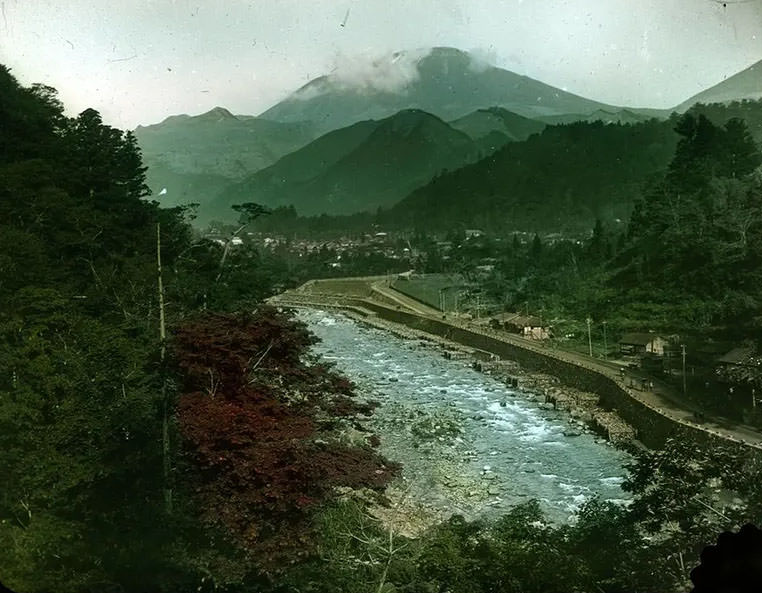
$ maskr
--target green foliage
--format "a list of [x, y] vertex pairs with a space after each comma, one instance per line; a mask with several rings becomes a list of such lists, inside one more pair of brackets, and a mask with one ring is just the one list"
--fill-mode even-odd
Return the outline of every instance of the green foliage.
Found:
[[[161, 225], [161, 250], [170, 324], [199, 306], [204, 289], [219, 267], [203, 265], [218, 255], [209, 244], [194, 244], [184, 208], [165, 210], [146, 200], [145, 170], [134, 136], [104, 125], [97, 111], [87, 109], [74, 119], [66, 119], [53, 89], [39, 86], [23, 89], [3, 66], [0, 71], [0, 257], [0, 466], [3, 478], [0, 500], [0, 566], [6, 583], [22, 591], [159, 590], [182, 582], [194, 588], [211, 561], [224, 566], [224, 548], [209, 553], [198, 541], [209, 540], [188, 518], [198, 512], [180, 498], [178, 515], [168, 516], [163, 503], [162, 419], [164, 372], [160, 363], [156, 272], [157, 222]], [[272, 285], [260, 270], [257, 296], [268, 294]], [[220, 296], [232, 307], [236, 294]], [[237, 556], [227, 551], [228, 564]], [[170, 422], [171, 442], [177, 442]], [[170, 451], [176, 462], [177, 447]]]
[[626, 218], [643, 182], [667, 165], [677, 139], [667, 123], [654, 120], [635, 125], [605, 125], [601, 122], [550, 126], [523, 142], [509, 144], [482, 160], [434, 179], [385, 213], [382, 222], [397, 227], [415, 227], [429, 231], [449, 229], [455, 224], [497, 232], [510, 230], [577, 231], [588, 226], [596, 219]]

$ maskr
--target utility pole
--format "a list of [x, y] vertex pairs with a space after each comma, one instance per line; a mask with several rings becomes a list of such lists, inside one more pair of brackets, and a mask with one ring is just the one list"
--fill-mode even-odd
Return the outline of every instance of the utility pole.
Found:
[[161, 260], [160, 223], [157, 222], [157, 264], [158, 286], [159, 318], [160, 348], [160, 362], [162, 379], [161, 396], [163, 409], [162, 422], [162, 453], [165, 509], [168, 514], [172, 514], [172, 490], [170, 486], [170, 451], [169, 428], [169, 404], [167, 394], [167, 383], [165, 371], [166, 337], [164, 295]]
[[593, 355], [592, 347], [591, 334], [591, 325], [592, 319], [588, 316], [586, 319], [588, 336], [589, 352], [589, 356], [592, 357]]
[[480, 318], [480, 295], [477, 294], [476, 298], [477, 300], [476, 312], [477, 320]]
[[603, 332], [604, 348], [604, 352], [603, 356], [604, 360], [607, 360], [607, 333], [606, 331], [607, 321], [604, 320], [602, 323], [603, 325]]
[[686, 387], [686, 349], [685, 344], [681, 345], [682, 365], [682, 380], [683, 394], [685, 395], [687, 390]]

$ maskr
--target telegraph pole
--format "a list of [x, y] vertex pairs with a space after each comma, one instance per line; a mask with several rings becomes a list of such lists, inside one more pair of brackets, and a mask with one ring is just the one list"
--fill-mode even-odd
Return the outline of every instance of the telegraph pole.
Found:
[[607, 360], [607, 333], [606, 331], [607, 321], [604, 320], [602, 323], [603, 323], [603, 328], [604, 350], [604, 360]]
[[592, 347], [591, 334], [591, 325], [592, 319], [588, 316], [586, 319], [588, 336], [589, 354], [590, 357], [594, 356], [593, 355]]
[[686, 389], [686, 349], [685, 344], [681, 345], [682, 365], [682, 378], [683, 394], [685, 395], [687, 390]]
[[170, 485], [170, 445], [169, 422], [169, 398], [167, 394], [167, 382], [165, 365], [166, 343], [165, 308], [161, 256], [161, 238], [160, 223], [156, 222], [157, 254], [157, 282], [159, 315], [160, 357], [162, 380], [161, 392], [162, 406], [162, 465], [164, 486], [163, 490], [166, 514], [171, 514], [173, 505], [172, 498], [172, 489]]

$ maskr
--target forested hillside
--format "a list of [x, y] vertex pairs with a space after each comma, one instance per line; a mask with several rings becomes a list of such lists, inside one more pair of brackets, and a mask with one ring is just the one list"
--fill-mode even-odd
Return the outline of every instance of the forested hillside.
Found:
[[426, 183], [441, 169], [455, 169], [478, 158], [479, 149], [469, 136], [451, 127], [437, 117], [419, 110], [404, 110], [380, 121], [365, 121], [328, 133], [301, 149], [284, 157], [271, 166], [226, 189], [208, 208], [216, 212], [229, 210], [230, 204], [243, 201], [255, 201], [271, 207], [292, 206], [303, 215], [333, 214], [342, 215], [375, 210], [381, 206], [390, 207], [414, 189]]
[[[616, 219], [627, 220], [636, 201], [648, 184], [666, 169], [679, 140], [679, 134], [674, 131], [680, 118], [674, 113], [667, 121], [653, 120], [630, 124], [606, 123], [602, 121], [580, 122], [550, 126], [523, 142], [510, 143], [478, 162], [440, 175], [379, 216], [379, 221], [394, 227], [434, 230], [446, 230], [456, 226], [498, 231], [576, 232], [591, 227], [596, 219], [610, 222]], [[732, 119], [744, 120], [753, 140], [762, 141], [762, 101], [745, 101], [722, 105], [697, 105], [688, 112], [695, 116], [704, 114], [716, 125], [723, 126]]]
[[0, 579], [20, 591], [184, 591], [261, 582], [316, 545], [309, 517], [335, 497], [335, 487], [380, 489], [395, 471], [368, 445], [339, 440], [337, 428], [372, 409], [354, 400], [351, 383], [305, 356], [312, 337], [289, 316], [257, 304], [280, 278], [276, 267], [250, 250], [223, 258], [223, 247], [193, 238], [182, 209], [162, 209], [146, 199], [145, 169], [133, 135], [105, 125], [95, 110], [67, 119], [53, 89], [37, 85], [24, 89], [3, 66], [0, 70], [0, 466]]
[[[485, 285], [493, 298], [510, 310], [528, 302], [547, 317], [558, 319], [593, 317], [607, 322], [611, 336], [645, 327], [668, 334], [718, 336], [759, 341], [762, 256], [762, 155], [743, 120], [733, 119], [719, 127], [704, 116], [690, 113], [674, 121], [678, 144], [665, 172], [652, 178], [636, 196], [632, 217], [626, 224], [598, 220], [587, 241], [559, 240], [547, 245], [537, 235], [532, 243], [521, 245], [516, 239], [494, 246], [483, 240], [478, 257], [497, 257], [498, 263]], [[464, 251], [450, 266], [467, 268], [468, 254]]]
[[396, 226], [447, 230], [457, 221], [464, 226], [493, 230], [542, 230], [573, 231], [586, 228], [597, 218], [626, 218], [643, 182], [667, 164], [676, 142], [670, 123], [652, 120], [639, 125], [606, 125], [602, 122], [578, 123], [548, 127], [524, 142], [508, 144], [498, 151], [475, 164], [438, 176], [427, 185], [417, 190], [387, 212], [382, 219]]

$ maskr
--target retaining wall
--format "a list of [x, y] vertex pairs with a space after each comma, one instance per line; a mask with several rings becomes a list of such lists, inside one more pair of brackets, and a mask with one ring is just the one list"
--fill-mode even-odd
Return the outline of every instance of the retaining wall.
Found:
[[569, 386], [600, 395], [599, 405], [604, 409], [614, 410], [624, 420], [636, 429], [638, 438], [648, 448], [660, 448], [668, 438], [688, 439], [704, 445], [716, 445], [735, 446], [747, 454], [762, 458], [762, 452], [741, 442], [730, 439], [668, 417], [629, 395], [624, 387], [611, 378], [593, 369], [557, 358], [548, 353], [539, 352], [492, 337], [452, 325], [436, 319], [424, 317], [404, 311], [393, 309], [368, 301], [363, 300], [355, 303], [363, 308], [375, 312], [378, 317], [446, 338], [473, 348], [493, 353], [503, 358], [516, 361], [528, 369], [553, 375]]

